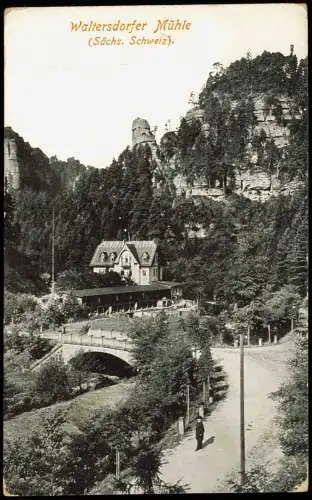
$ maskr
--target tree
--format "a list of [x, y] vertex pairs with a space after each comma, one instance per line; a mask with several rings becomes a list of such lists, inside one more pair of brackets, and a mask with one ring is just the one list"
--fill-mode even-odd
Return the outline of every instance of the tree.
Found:
[[88, 312], [86, 308], [81, 305], [78, 301], [77, 297], [73, 296], [75, 295], [69, 294], [65, 299], [61, 307], [61, 311], [64, 317], [64, 319], [68, 321], [70, 319], [75, 320], [86, 317], [88, 316]]
[[20, 235], [20, 229], [18, 225], [15, 220], [15, 214], [16, 210], [15, 206], [16, 204], [11, 194], [5, 186], [4, 197], [4, 238], [5, 248], [7, 248], [7, 245], [10, 244], [17, 246]]
[[293, 318], [294, 311], [298, 311], [299, 306], [301, 302], [301, 298], [297, 291], [295, 287], [291, 285], [286, 285], [272, 294], [265, 294], [263, 297], [263, 305], [262, 309], [263, 313], [262, 317], [265, 322], [271, 322], [282, 323], [286, 320]]
[[133, 354], [136, 360], [138, 369], [145, 371], [145, 370], [149, 371], [149, 363], [154, 359], [158, 343], [169, 334], [168, 321], [168, 317], [165, 312], [162, 312], [154, 318], [149, 318], [145, 320], [134, 323], [129, 333], [134, 342], [134, 349]]
[[273, 399], [277, 400], [279, 415], [278, 425], [280, 426], [280, 441], [283, 452], [286, 456], [297, 456], [307, 459], [308, 455], [308, 340], [305, 338], [297, 343], [295, 358], [290, 361], [291, 377], [290, 381], [282, 384], [278, 391], [272, 394]]
[[69, 439], [62, 427], [66, 422], [66, 414], [58, 410], [48, 417], [43, 417], [43, 431], [34, 430], [22, 438], [18, 437], [6, 443], [4, 452], [5, 456], [4, 476], [8, 490], [12, 493], [19, 496], [59, 496], [70, 494], [72, 490], [73, 484], [71, 476], [71, 470], [76, 459], [78, 458], [72, 455], [69, 445]]
[[65, 321], [65, 317], [61, 309], [61, 308], [60, 304], [54, 301], [51, 301], [45, 311], [43, 319], [44, 319], [44, 325], [51, 325], [51, 324], [57, 327], [59, 327]]
[[28, 294], [24, 294], [18, 293], [19, 294], [14, 294], [5, 290], [4, 295], [4, 320], [6, 324], [11, 322], [18, 323], [22, 321], [25, 316], [25, 313], [38, 311], [39, 307], [36, 298], [32, 295]]
[[162, 462], [162, 451], [159, 445], [152, 445], [145, 441], [141, 441], [136, 453], [129, 464], [128, 479], [123, 477], [123, 482], [129, 484], [128, 488], [123, 488], [130, 490], [129, 483], [133, 486], [137, 488], [139, 493], [148, 494], [180, 494], [186, 492], [186, 486], [179, 483], [173, 484], [169, 484], [163, 481], [160, 477], [160, 470]]
[[142, 443], [137, 454], [136, 454], [132, 463], [133, 470], [137, 485], [141, 488], [144, 494], [151, 494], [155, 493], [155, 487], [158, 482], [159, 484], [159, 477], [161, 462], [161, 456], [159, 451], [154, 447], [152, 447], [145, 443]]

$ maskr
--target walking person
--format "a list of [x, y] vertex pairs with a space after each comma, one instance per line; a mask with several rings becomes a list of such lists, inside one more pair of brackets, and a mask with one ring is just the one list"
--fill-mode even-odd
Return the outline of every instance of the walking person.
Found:
[[204, 434], [205, 431], [201, 416], [199, 416], [197, 417], [196, 426], [196, 435], [197, 447], [195, 451], [202, 449], [202, 446]]

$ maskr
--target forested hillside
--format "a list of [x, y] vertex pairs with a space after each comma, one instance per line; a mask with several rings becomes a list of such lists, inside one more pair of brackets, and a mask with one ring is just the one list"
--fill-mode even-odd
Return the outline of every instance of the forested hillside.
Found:
[[[179, 130], [163, 136], [155, 157], [148, 146], [127, 148], [105, 169], [85, 168], [73, 159], [62, 165], [56, 158], [48, 159], [41, 151], [25, 145], [25, 153], [20, 161], [24, 162], [25, 181], [14, 195], [14, 221], [19, 227], [19, 238], [15, 240], [15, 249], [26, 257], [39, 274], [50, 272], [52, 211], [54, 206], [56, 221], [56, 275], [69, 270], [86, 271], [95, 248], [102, 239], [123, 239], [129, 233], [132, 239], [158, 239], [165, 272], [163, 278], [187, 282], [186, 292], [199, 296], [203, 302], [214, 297], [228, 304], [237, 303], [241, 308], [253, 301], [266, 300], [269, 295], [286, 287], [304, 296], [307, 285], [307, 244], [308, 222], [307, 169], [307, 60], [298, 61], [292, 50], [290, 57], [266, 52], [253, 59], [248, 56], [210, 75], [198, 100], [203, 111], [206, 129], [196, 120], [190, 124], [182, 119]], [[250, 159], [253, 153], [257, 154], [257, 169], [276, 174], [283, 183], [296, 182], [294, 194], [272, 196], [264, 203], [250, 200], [238, 194], [234, 189], [237, 172], [254, 166]], [[213, 185], [216, 179], [226, 177], [226, 200], [221, 202], [205, 197], [194, 199], [177, 196], [173, 180], [178, 173], [192, 180], [199, 175], [204, 177]], [[280, 96], [289, 100], [287, 121], [283, 125], [287, 130], [287, 144], [278, 148], [273, 139], [260, 132], [256, 127], [255, 98], [260, 98], [275, 115], [278, 122], [283, 122]], [[206, 238], [189, 238], [188, 228], [200, 224], [206, 231]]]

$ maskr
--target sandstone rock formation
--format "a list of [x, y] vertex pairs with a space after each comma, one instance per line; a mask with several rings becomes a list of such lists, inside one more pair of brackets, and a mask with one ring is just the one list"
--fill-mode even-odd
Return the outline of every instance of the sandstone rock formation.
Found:
[[155, 137], [151, 131], [149, 123], [144, 119], [138, 117], [133, 121], [132, 128], [132, 145], [133, 147], [139, 144], [148, 144], [151, 146], [156, 146], [156, 142]]
[[193, 121], [198, 120], [202, 123], [203, 123], [204, 115], [204, 110], [196, 106], [188, 111], [185, 116], [185, 119], [188, 124], [191, 124]]
[[[253, 134], [259, 135], [263, 130], [268, 139], [272, 139], [278, 148], [282, 148], [288, 143], [290, 131], [289, 130], [289, 122], [294, 118], [299, 118], [293, 108], [293, 104], [290, 98], [286, 96], [280, 95], [276, 97], [267, 96], [263, 94], [256, 94], [253, 98], [256, 123], [253, 129]], [[254, 166], [251, 171], [240, 171], [237, 167], [235, 170], [235, 183], [234, 192], [255, 201], [259, 201], [264, 202], [271, 196], [279, 194], [290, 195], [297, 188], [294, 186], [285, 186], [281, 184], [276, 175], [269, 175], [260, 169], [258, 163], [258, 154], [254, 147], [250, 143], [247, 148], [246, 154], [249, 158], [249, 162]], [[177, 195], [184, 195], [188, 198], [204, 197], [225, 201], [225, 193], [221, 186], [209, 186], [205, 181], [198, 178], [190, 185], [182, 175], [176, 175], [173, 180]], [[200, 121], [202, 125], [202, 132], [207, 137], [210, 133], [210, 124], [204, 121], [204, 110], [196, 105], [185, 114], [185, 119], [189, 125], [196, 120]], [[234, 110], [238, 103], [232, 99], [232, 109]], [[216, 94], [216, 97], [222, 98]], [[279, 113], [279, 119], [276, 118]]]
[[9, 189], [19, 189], [20, 181], [19, 164], [18, 164], [16, 143], [14, 139], [4, 138], [4, 179], [7, 183]]

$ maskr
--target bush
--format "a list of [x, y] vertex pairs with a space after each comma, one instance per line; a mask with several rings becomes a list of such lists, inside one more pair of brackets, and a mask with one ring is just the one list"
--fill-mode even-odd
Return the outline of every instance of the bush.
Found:
[[77, 320], [83, 318], [87, 318], [88, 316], [88, 311], [85, 307], [81, 305], [76, 297], [72, 295], [68, 295], [64, 300], [63, 303], [60, 308], [60, 310], [63, 315], [65, 320]]
[[25, 294], [20, 293], [16, 294], [6, 291], [4, 293], [4, 323], [7, 324], [11, 322], [18, 323], [22, 320], [25, 313], [34, 312], [38, 307], [37, 301], [35, 297], [31, 295]]
[[18, 393], [13, 395], [13, 396], [9, 398], [5, 398], [5, 417], [12, 417], [18, 414], [29, 411], [35, 408], [36, 406], [32, 395], [28, 393]]
[[30, 345], [28, 349], [32, 359], [36, 360], [40, 359], [48, 353], [53, 347], [53, 341], [50, 340], [45, 338], [42, 338], [38, 336], [38, 337], [34, 338]]
[[68, 369], [63, 360], [53, 359], [44, 364], [41, 368], [35, 375], [33, 390], [33, 395], [42, 400], [43, 406], [59, 400], [63, 400], [67, 398], [71, 395], [71, 388], [69, 382]]
[[53, 325], [57, 327], [61, 326], [65, 321], [65, 317], [62, 311], [61, 305], [55, 302], [51, 302], [53, 303], [49, 304], [45, 312], [44, 317], [44, 325], [46, 326]]

